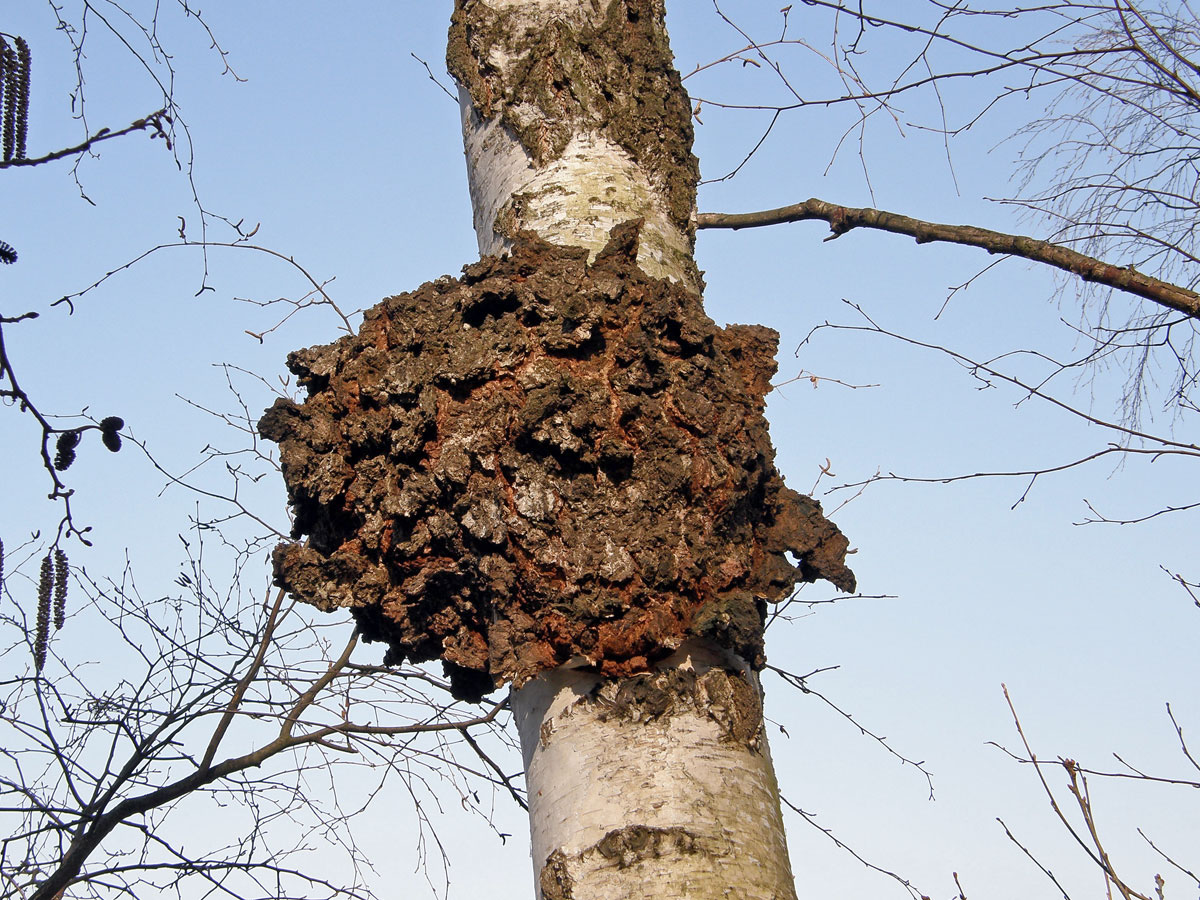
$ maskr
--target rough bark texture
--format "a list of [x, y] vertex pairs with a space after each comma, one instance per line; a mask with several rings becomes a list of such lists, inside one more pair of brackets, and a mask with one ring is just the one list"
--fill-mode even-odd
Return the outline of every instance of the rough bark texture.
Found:
[[309, 540], [277, 548], [276, 580], [295, 595], [322, 608], [350, 607], [367, 639], [387, 641], [390, 661], [442, 658], [460, 695], [471, 698], [569, 663], [614, 676], [646, 671], [691, 637], [706, 638], [760, 668], [765, 604], [786, 597], [798, 581], [825, 578], [848, 591], [855, 583], [843, 560], [848, 543], [813, 500], [787, 488], [775, 468], [763, 410], [778, 336], [763, 326], [716, 327], [703, 311], [698, 294], [644, 274], [637, 265], [637, 222], [614, 230], [610, 245], [589, 265], [586, 250], [558, 248], [526, 235], [509, 258], [487, 258], [465, 269], [462, 280], [444, 278], [383, 302], [368, 312], [359, 335], [291, 354], [288, 365], [310, 393], [303, 405], [279, 400], [259, 423], [262, 435], [277, 442], [295, 516], [294, 535]]

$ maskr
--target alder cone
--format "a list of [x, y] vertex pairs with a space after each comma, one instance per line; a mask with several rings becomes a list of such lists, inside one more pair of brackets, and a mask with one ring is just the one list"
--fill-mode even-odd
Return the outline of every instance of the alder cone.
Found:
[[765, 603], [787, 597], [798, 582], [824, 578], [849, 591], [855, 579], [843, 561], [848, 543], [814, 500], [788, 489], [775, 469], [763, 408], [779, 336], [763, 326], [715, 327], [695, 293], [645, 275], [636, 265], [637, 222], [615, 228], [608, 246], [589, 266], [586, 252], [522, 236], [511, 254], [467, 266], [461, 279], [443, 278], [368, 310], [359, 334], [289, 355], [289, 366], [309, 393], [302, 405], [279, 399], [258, 424], [261, 435], [280, 444], [282, 468], [295, 516], [293, 535], [308, 542], [280, 545], [274, 557], [276, 583], [321, 609], [350, 608], [365, 638], [389, 643], [388, 661], [442, 659], [458, 695], [475, 699], [506, 682], [523, 683], [540, 672], [572, 661], [613, 677], [646, 670], [692, 636], [708, 637], [761, 667]]

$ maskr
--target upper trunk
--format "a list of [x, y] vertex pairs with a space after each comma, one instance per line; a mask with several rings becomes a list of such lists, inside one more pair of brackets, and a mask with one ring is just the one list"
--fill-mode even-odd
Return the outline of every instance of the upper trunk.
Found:
[[449, 36], [448, 66], [458, 82], [475, 224], [481, 255], [501, 253], [521, 230], [530, 230], [554, 244], [585, 247], [594, 255], [606, 245], [613, 226], [632, 219], [644, 219], [638, 263], [648, 274], [681, 282], [697, 292], [701, 283], [692, 256], [698, 164], [693, 154], [690, 108], [669, 49], [661, 0], [467, 0], [456, 4]]

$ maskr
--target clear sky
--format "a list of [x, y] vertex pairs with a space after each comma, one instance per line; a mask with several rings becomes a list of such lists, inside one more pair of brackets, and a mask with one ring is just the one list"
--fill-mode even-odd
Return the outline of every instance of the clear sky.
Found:
[[[1115, 770], [1112, 753], [1163, 776], [1187, 774], [1164, 702], [1185, 727], [1200, 725], [1197, 609], [1160, 567], [1197, 577], [1193, 520], [1185, 512], [1134, 526], [1076, 525], [1093, 506], [1118, 518], [1194, 501], [1194, 481], [1176, 460], [1103, 462], [1039, 479], [1021, 504], [1027, 480], [987, 479], [940, 485], [880, 483], [863, 492], [824, 490], [881, 472], [930, 477], [1058, 465], [1103, 448], [1113, 436], [1009, 388], [985, 390], [946, 356], [869, 333], [824, 330], [800, 346], [819, 323], [862, 324], [848, 300], [886, 328], [984, 360], [1024, 347], [1063, 357], [1077, 351], [1072, 300], [1054, 301], [1055, 279], [1022, 263], [1001, 263], [944, 306], [948, 293], [992, 261], [978, 251], [922, 246], [895, 236], [852, 233], [830, 243], [818, 223], [702, 235], [696, 248], [714, 320], [768, 324], [781, 332], [779, 384], [768, 407], [780, 467], [791, 485], [823, 500], [848, 536], [863, 598], [804, 608], [768, 633], [769, 662], [798, 674], [826, 668], [810, 685], [908, 759], [925, 761], [936, 790], [823, 702], [764, 675], [773, 751], [784, 795], [872, 862], [909, 878], [926, 894], [952, 897], [955, 871], [972, 900], [1060, 895], [1005, 836], [997, 816], [1081, 898], [1104, 890], [1100, 877], [1056, 823], [1033, 773], [988, 743], [1019, 744], [1000, 686], [1006, 682], [1037, 751]], [[225, 75], [203, 32], [164, 3], [160, 23], [177, 72], [176, 91], [194, 144], [194, 184], [207, 208], [260, 227], [254, 240], [300, 261], [348, 312], [458, 269], [476, 258], [456, 104], [429, 79], [416, 54], [440, 77], [450, 2], [261, 2], [211, 4], [203, 11], [243, 83]], [[334, 339], [338, 319], [318, 308], [297, 316], [259, 342], [245, 333], [271, 327], [276, 313], [238, 300], [300, 296], [306, 285], [288, 265], [257, 254], [212, 250], [206, 292], [197, 250], [164, 250], [76, 302], [73, 317], [48, 305], [177, 233], [182, 215], [193, 238], [199, 225], [189, 183], [160, 142], [137, 135], [109, 142], [78, 170], [91, 204], [81, 199], [68, 162], [0, 173], [0, 238], [18, 247], [20, 262], [0, 272], [0, 312], [44, 314], [4, 332], [24, 387], [48, 410], [120, 416], [173, 472], [188, 469], [206, 443], [232, 439], [192, 404], [231, 406], [221, 362], [276, 379], [289, 350]], [[862, 149], [872, 193], [854, 140], [829, 164], [849, 119], [817, 109], [782, 118], [768, 142], [734, 179], [701, 188], [700, 210], [733, 212], [778, 206], [811, 197], [1008, 230], [1035, 228], [986, 198], [1008, 195], [1015, 145], [1000, 141], [1045, 107], [1038, 97], [999, 108], [946, 152], [939, 138], [906, 123], [931, 112], [915, 97], [900, 123], [875, 129]], [[76, 515], [96, 526], [94, 550], [67, 545], [73, 561], [99, 574], [120, 564], [128, 550], [147, 596], [166, 593], [179, 571], [179, 540], [199, 499], [165, 483], [135, 447], [115, 457], [90, 446], [73, 470]], [[1095, 783], [1093, 800], [1117, 861], [1145, 892], [1161, 870], [1178, 897], [1189, 892], [1135, 833], [1137, 826], [1185, 862], [1200, 842], [1195, 800], [1180, 788]], [[506, 844], [447, 798], [437, 821], [450, 858], [449, 897], [529, 897], [530, 867], [520, 811], [502, 803], [496, 816]], [[79, 141], [80, 125], [69, 116], [74, 64], [46, 3], [29, 0], [0, 10], [0, 30], [27, 37], [34, 51], [30, 156]], [[147, 73], [93, 21], [85, 60], [89, 125], [118, 128], [161, 105]], [[9, 549], [58, 521], [33, 458], [35, 431], [10, 407], [0, 424], [0, 458], [7, 460], [0, 533]], [[899, 885], [865, 869], [810, 825], [789, 813], [790, 844], [801, 897], [905, 896]], [[443, 878], [419, 876], [410, 798], [398, 791], [362, 819], [385, 895], [432, 896]], [[744, 44], [704, 0], [668, 2], [678, 68], [686, 72]], [[702, 109], [696, 147], [706, 178], [723, 176], [759, 138], [765, 115]], [[767, 76], [737, 63], [686, 82], [695, 95], [715, 98], [775, 96]], [[1055, 383], [1083, 409], [1111, 418], [1123, 376], [1103, 371], [1090, 381]], [[760, 39], [778, 33], [780, 3], [739, 0], [731, 14]], [[286, 531], [282, 483], [258, 484], [253, 507]], [[827, 49], [828, 31], [814, 11], [795, 4], [790, 29]], [[790, 56], [799, 85], [824, 77], [815, 54]], [[270, 392], [240, 380], [250, 409], [270, 404]], [[1151, 428], [1188, 435], [1189, 420], [1163, 416]], [[79, 639], [77, 652], [104, 664], [104, 650]], [[835, 596], [817, 585], [801, 595], [814, 602]], [[948, 100], [970, 104], [973, 84]]]

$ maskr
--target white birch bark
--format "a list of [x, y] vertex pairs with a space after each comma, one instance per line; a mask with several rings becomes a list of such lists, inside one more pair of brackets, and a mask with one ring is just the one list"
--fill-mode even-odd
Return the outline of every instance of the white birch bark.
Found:
[[658, 192], [625, 150], [593, 131], [575, 134], [564, 154], [551, 165], [538, 169], [518, 139], [501, 122], [481, 119], [468, 96], [460, 99], [475, 227], [481, 255], [494, 255], [507, 250], [510, 236], [518, 230], [531, 230], [551, 243], [588, 248], [593, 258], [605, 245], [612, 227], [633, 218], [645, 218], [637, 262], [649, 275], [683, 282], [697, 291], [699, 287], [686, 264], [693, 254], [690, 239], [670, 221]]
[[[669, 712], [647, 719], [645, 705], [622, 697], [621, 682], [601, 683], [595, 675], [562, 669], [540, 677], [512, 694], [512, 705], [521, 738], [529, 798], [533, 863], [539, 898], [546, 900], [624, 900], [637, 897], [743, 900], [783, 900], [795, 897], [775, 777], [761, 724], [761, 704], [739, 712], [739, 695], [757, 697], [757, 681], [750, 672], [729, 675], [730, 660], [699, 646], [690, 646], [663, 664], [661, 686], [669, 692], [679, 684], [670, 675], [690, 669], [699, 676], [692, 691], [679, 691]], [[731, 719], [747, 727], [729, 728]]]
[[[795, 898], [775, 778], [762, 727], [758, 682], [745, 663], [694, 643], [660, 666], [658, 675], [605, 681], [585, 672], [562, 669], [542, 675], [512, 693], [526, 767], [537, 895], [544, 900], [654, 897], [783, 900]], [[615, 224], [643, 217], [639, 265], [649, 274], [701, 288], [693, 259], [694, 179], [689, 186], [692, 207], [681, 214], [678, 190], [609, 136], [589, 126], [586, 111], [563, 142], [563, 121], [552, 120], [544, 107], [524, 102], [505, 107], [503, 89], [512, 79], [527, 78], [534, 42], [545, 52], [547, 30], [618, 21], [632, 4], [662, 23], [663, 0], [457, 0], [456, 25], [489, 30], [486, 59], [455, 63], [455, 30], [451, 30], [451, 67], [459, 81], [468, 174], [481, 254], [499, 253], [519, 230], [531, 230], [551, 243], [600, 251]], [[570, 71], [570, 61], [534, 59], [532, 65]], [[457, 52], [464, 53], [466, 31], [459, 31]]]

